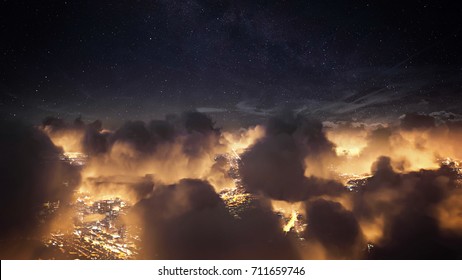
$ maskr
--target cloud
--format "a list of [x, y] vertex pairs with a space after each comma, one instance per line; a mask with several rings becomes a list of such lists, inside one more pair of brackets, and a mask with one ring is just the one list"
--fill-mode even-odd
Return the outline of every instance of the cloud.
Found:
[[216, 128], [214, 123], [207, 115], [197, 112], [187, 112], [180, 115], [168, 115], [165, 120], [154, 120], [148, 123], [141, 121], [129, 121], [113, 131], [103, 130], [101, 121], [95, 121], [86, 125], [79, 119], [73, 123], [67, 123], [59, 119], [49, 118], [43, 122], [42, 128], [57, 145], [61, 145], [65, 151], [83, 152], [89, 154], [88, 164], [82, 171], [83, 180], [82, 187], [87, 191], [93, 190], [94, 184], [86, 179], [98, 178], [101, 182], [101, 178], [114, 178], [114, 176], [138, 176], [142, 178], [146, 175], [151, 175], [152, 180], [164, 184], [173, 184], [186, 177], [214, 180], [218, 180], [222, 183], [228, 183], [232, 180], [224, 178], [223, 174], [218, 174], [214, 168], [216, 155], [226, 152], [227, 146], [221, 142], [227, 142], [223, 138], [220, 130]]
[[405, 114], [401, 119], [401, 128], [406, 130], [419, 129], [430, 129], [435, 127], [436, 125], [435, 118], [432, 117], [432, 116], [413, 113], [409, 114]]
[[[442, 155], [460, 156], [459, 146], [462, 133], [460, 122], [453, 118], [440, 118], [419, 114], [406, 114], [399, 122], [374, 125], [348, 122], [331, 123], [327, 129], [321, 123], [287, 111], [271, 118], [264, 124], [237, 131], [220, 131], [210, 117], [200, 112], [187, 112], [151, 122], [131, 121], [112, 131], [104, 130], [100, 120], [87, 124], [79, 118], [70, 123], [54, 118], [48, 118], [37, 128], [18, 123], [2, 122], [0, 140], [3, 191], [0, 218], [2, 223], [1, 238], [8, 240], [20, 233], [20, 241], [32, 236], [30, 250], [25, 250], [18, 241], [10, 246], [0, 245], [8, 258], [29, 258], [42, 255], [37, 237], [39, 232], [46, 233], [49, 226], [37, 223], [37, 211], [44, 201], [61, 200], [64, 206], [75, 188], [91, 193], [94, 199], [117, 196], [126, 199], [133, 207], [123, 221], [142, 230], [141, 258], [152, 259], [295, 259], [299, 258], [332, 259], [456, 259], [462, 254], [462, 223], [460, 218], [461, 174], [458, 160], [448, 159]], [[218, 193], [224, 188], [236, 187], [242, 192], [241, 183], [249, 197], [236, 219]], [[80, 169], [71, 168], [57, 160], [60, 153], [75, 150], [90, 153], [87, 165]], [[275, 213], [273, 207], [276, 203], [298, 210], [298, 231], [283, 232], [287, 212]], [[349, 190], [344, 184], [343, 178], [360, 178], [357, 188]], [[355, 154], [338, 152], [356, 147], [360, 147]], [[67, 188], [62, 182], [71, 182]]]
[[[20, 243], [27, 239], [38, 240], [39, 230], [47, 231], [46, 225], [39, 226], [38, 214], [44, 202], [60, 200], [64, 203], [69, 200], [73, 190], [79, 179], [79, 173], [58, 161], [58, 156], [61, 150], [53, 144], [47, 136], [39, 129], [18, 122], [0, 121], [0, 152], [2, 156], [0, 162], [0, 180], [2, 184], [2, 194], [0, 198], [0, 222], [1, 226], [0, 237], [8, 242], [1, 241], [2, 253], [2, 258], [30, 258], [37, 244], [33, 245], [26, 251], [21, 249]], [[69, 182], [68, 186], [63, 185], [65, 181]]]
[[403, 115], [397, 122], [375, 125], [362, 124], [364, 125], [352, 127], [354, 123], [342, 123], [331, 125], [327, 130], [328, 139], [336, 145], [336, 152], [340, 159], [336, 167], [339, 172], [361, 174], [370, 172], [370, 165], [380, 156], [390, 157], [393, 168], [402, 172], [417, 171], [421, 169], [436, 169], [443, 158], [462, 158], [462, 153], [460, 152], [458, 139], [462, 136], [462, 127], [460, 121], [451, 118], [447, 119], [438, 118], [428, 115], [412, 113]]
[[220, 113], [227, 112], [227, 110], [223, 108], [204, 107], [199, 107], [195, 109], [197, 110], [195, 111], [202, 113]]
[[[327, 139], [323, 133], [321, 124], [316, 122], [305, 119], [299, 115], [286, 114], [270, 119], [266, 127], [266, 135], [249, 148], [241, 157], [242, 161], [240, 169], [243, 185], [250, 191], [254, 193], [262, 193], [274, 199], [292, 201], [303, 201], [314, 195], [330, 194], [335, 195], [341, 193], [342, 186], [336, 182], [319, 178], [313, 176], [305, 177], [306, 169], [323, 167], [323, 159], [333, 157], [333, 145]], [[316, 160], [318, 166], [314, 165]]]
[[141, 258], [168, 259], [290, 259], [298, 257], [289, 242], [284, 238], [276, 216], [259, 206], [245, 214], [240, 221], [230, 216], [223, 202], [215, 192], [212, 186], [204, 181], [189, 179], [185, 179], [174, 185], [156, 187], [150, 197], [141, 201], [135, 206], [135, 210], [141, 213], [145, 225], [143, 237], [146, 243], [146, 250]]
[[[392, 169], [389, 158], [380, 158], [376, 163], [375, 173], [355, 196], [354, 212], [358, 220], [367, 228], [368, 223], [379, 223], [378, 227], [382, 235], [374, 240], [375, 248], [370, 256], [371, 258], [386, 259], [440, 259], [453, 258], [461, 253], [461, 248], [451, 245], [452, 240], [444, 235], [445, 228], [440, 225], [445, 222], [438, 215], [438, 210], [447, 198], [453, 197], [457, 192], [455, 181], [458, 175], [446, 166], [434, 171], [423, 171], [404, 174], [397, 174]], [[365, 233], [366, 237], [370, 237], [366, 229]]]
[[356, 259], [362, 257], [363, 250], [364, 246], [361, 229], [353, 213], [345, 209], [340, 203], [336, 202], [319, 199], [307, 204], [307, 218], [308, 228], [305, 234], [306, 239], [310, 241], [314, 240], [320, 242], [327, 252], [327, 257], [331, 259]]

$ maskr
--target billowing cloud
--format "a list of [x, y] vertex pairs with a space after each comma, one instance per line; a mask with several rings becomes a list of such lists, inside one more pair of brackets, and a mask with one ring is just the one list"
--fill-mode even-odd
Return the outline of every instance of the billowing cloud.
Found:
[[211, 185], [204, 181], [188, 179], [183, 179], [176, 185], [156, 187], [150, 197], [139, 202], [134, 211], [140, 211], [144, 222], [144, 232], [143, 237], [147, 245], [147, 249], [142, 258], [167, 259], [288, 259], [297, 258], [297, 254], [281, 231], [277, 218], [264, 206], [257, 204], [239, 220], [232, 217], [226, 209], [224, 204]]
[[326, 250], [327, 254], [327, 258], [338, 259], [351, 259], [364, 257], [364, 247], [361, 229], [353, 213], [345, 209], [340, 203], [336, 202], [320, 199], [312, 202], [307, 205], [307, 218], [308, 228], [305, 233], [308, 240], [312, 239], [321, 243]]
[[354, 212], [363, 227], [365, 235], [375, 246], [370, 258], [391, 259], [418, 259], [453, 258], [462, 252], [459, 246], [451, 246], [451, 239], [445, 235], [446, 215], [439, 216], [447, 205], [447, 200], [457, 195], [456, 181], [458, 176], [454, 171], [446, 167], [433, 171], [423, 171], [404, 174], [395, 173], [390, 164], [390, 159], [382, 157], [374, 165], [374, 174], [355, 196], [355, 205]]
[[341, 173], [354, 173], [358, 174], [369, 173], [371, 163], [381, 156], [390, 157], [393, 168], [402, 172], [417, 171], [421, 169], [437, 169], [441, 161], [446, 158], [461, 159], [462, 155], [459, 148], [459, 140], [462, 135], [462, 128], [459, 121], [453, 118], [444, 118], [421, 114], [412, 113], [403, 115], [397, 122], [385, 124], [358, 124], [352, 123], [342, 124], [329, 128], [327, 132], [328, 139], [336, 145], [337, 156], [344, 159], [337, 162], [336, 169]]
[[[2, 258], [33, 258], [34, 250], [41, 246], [39, 240], [40, 232], [47, 232], [47, 225], [39, 225], [39, 213], [43, 204], [48, 201], [60, 201], [65, 204], [69, 200], [73, 190], [79, 181], [79, 174], [74, 169], [59, 162], [58, 157], [61, 150], [53, 144], [47, 136], [40, 130], [25, 124], [17, 122], [0, 121], [0, 152], [1, 156], [0, 165], [0, 180], [3, 184], [0, 207], [0, 220], [1, 254]], [[25, 248], [24, 244], [29, 244], [29, 248]]]
[[287, 114], [279, 117], [270, 119], [266, 127], [266, 134], [252, 146], [242, 155], [241, 174], [243, 183], [248, 190], [255, 193], [261, 192], [276, 200], [299, 201], [305, 200], [314, 195], [330, 194], [334, 195], [340, 193], [343, 189], [341, 185], [333, 181], [324, 179], [314, 176], [306, 176], [307, 171], [317, 174], [319, 170], [327, 170], [327, 160], [334, 159], [333, 144], [329, 142], [323, 133], [321, 124], [317, 122], [308, 120], [298, 116]]

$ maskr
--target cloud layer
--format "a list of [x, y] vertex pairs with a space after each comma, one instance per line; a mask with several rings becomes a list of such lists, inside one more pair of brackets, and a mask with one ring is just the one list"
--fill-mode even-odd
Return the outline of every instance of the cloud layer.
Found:
[[[36, 215], [44, 202], [60, 200], [63, 206], [56, 216], [64, 218], [74, 190], [88, 192], [95, 199], [121, 197], [133, 206], [123, 221], [142, 230], [140, 258], [154, 259], [458, 259], [462, 253], [462, 221], [459, 216], [462, 181], [458, 158], [462, 158], [458, 147], [462, 134], [462, 127], [457, 119], [439, 115], [406, 114], [395, 123], [371, 125], [349, 122], [323, 124], [291, 112], [284, 112], [255, 127], [243, 128], [237, 131], [223, 131], [217, 128], [211, 118], [200, 112], [188, 112], [152, 122], [130, 121], [113, 131], [105, 130], [101, 122], [84, 123], [80, 118], [70, 123], [54, 118], [47, 118], [39, 127], [7, 122], [1, 123], [2, 177], [5, 186], [1, 204], [2, 244], [4, 258], [35, 258], [46, 256], [40, 243], [40, 236], [48, 234], [51, 226], [50, 222], [40, 225]], [[90, 156], [84, 167], [72, 167], [57, 159], [64, 152], [84, 152]], [[282, 231], [292, 214], [296, 213], [293, 229]], [[222, 195], [232, 189], [236, 195], [227, 201]], [[33, 245], [21, 246], [27, 238], [35, 240]], [[246, 200], [242, 206], [237, 206], [243, 196]], [[239, 216], [229, 210], [238, 207]]]

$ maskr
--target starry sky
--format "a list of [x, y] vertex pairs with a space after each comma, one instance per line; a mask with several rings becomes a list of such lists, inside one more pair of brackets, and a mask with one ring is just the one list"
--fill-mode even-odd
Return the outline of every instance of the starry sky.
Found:
[[47, 116], [74, 118], [80, 115], [87, 120], [99, 119], [109, 125], [131, 120], [147, 120], [181, 112], [195, 110], [209, 114], [221, 125], [243, 125], [272, 115], [279, 110], [288, 108], [300, 113], [324, 120], [350, 120], [379, 121], [411, 112], [428, 113], [442, 111], [462, 114], [462, 96], [462, 6], [455, 1], [287, 1], [197, 0], [187, 1], [167, 0], [33, 1], [3, 0], [0, 5], [0, 119], [20, 119], [35, 124]]

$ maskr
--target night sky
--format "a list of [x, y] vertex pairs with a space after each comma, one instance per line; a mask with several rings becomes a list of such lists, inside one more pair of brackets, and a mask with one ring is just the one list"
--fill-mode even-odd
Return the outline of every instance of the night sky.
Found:
[[375, 121], [394, 118], [409, 112], [429, 113], [443, 111], [461, 114], [462, 68], [462, 9], [457, 1], [307, 1], [224, 1], [206, 0], [184, 1], [168, 0], [136, 1], [132, 0], [114, 1], [13, 1], [3, 0], [0, 5], [0, 118], [20, 120], [38, 124], [46, 115], [70, 119], [80, 115], [87, 120], [101, 119], [106, 125], [115, 125], [128, 120], [148, 120], [169, 114], [195, 110], [209, 114], [221, 125], [244, 125], [272, 115], [285, 108], [324, 120], [352, 120]]

